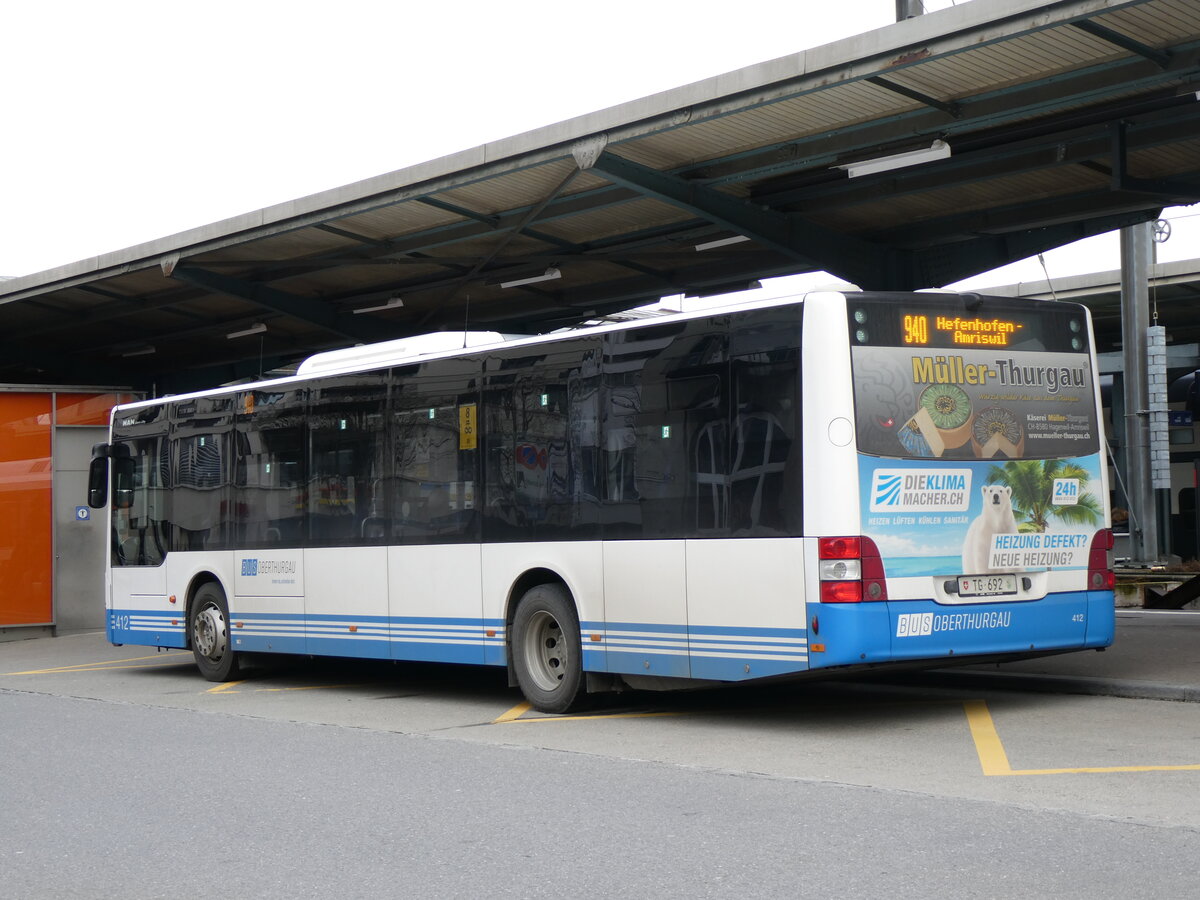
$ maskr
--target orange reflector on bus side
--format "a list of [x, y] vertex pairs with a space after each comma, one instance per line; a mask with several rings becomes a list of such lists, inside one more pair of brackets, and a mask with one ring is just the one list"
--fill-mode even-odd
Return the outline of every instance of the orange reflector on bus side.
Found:
[[602, 642], [602, 636], [598, 634], [591, 634], [589, 639], [593, 642]]
[[496, 631], [491, 629], [490, 629], [485, 632], [485, 633], [487, 637], [496, 637]]
[[167, 599], [169, 599], [169, 603], [174, 604], [178, 603], [177, 602], [177, 597], [176, 595], [172, 595]]
[[244, 623], [239, 621], [235, 623], [235, 627], [240, 629], [244, 627]]
[[822, 643], [810, 644], [809, 648], [811, 652], [825, 652], [826, 646]]
[[350, 632], [355, 633], [356, 633], [358, 629], [358, 625], [351, 625], [349, 626], [348, 627]]

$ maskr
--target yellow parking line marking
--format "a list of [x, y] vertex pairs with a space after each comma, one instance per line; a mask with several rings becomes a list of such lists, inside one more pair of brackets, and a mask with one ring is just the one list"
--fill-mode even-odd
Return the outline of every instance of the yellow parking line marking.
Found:
[[363, 683], [347, 683], [345, 684], [336, 684], [270, 688], [258, 688], [253, 692], [287, 692], [306, 691], [341, 688], [351, 688], [365, 686]]
[[647, 718], [689, 715], [689, 712], [647, 712], [601, 713], [588, 715], [562, 716], [551, 715], [531, 718], [520, 718], [532, 709], [532, 705], [526, 701], [516, 705], [494, 720], [491, 724], [520, 723], [580, 721], [587, 721], [605, 719], [638, 718]]
[[531, 704], [527, 702], [523, 702], [516, 705], [494, 720], [492, 724], [499, 724], [515, 720], [532, 708]]
[[[132, 668], [125, 663], [164, 658], [160, 654], [146, 656], [84, 663], [27, 671], [3, 673], [7, 675], [52, 674], [59, 673], [68, 673], [74, 671], [91, 671], [102, 670], [106, 668]], [[173, 661], [178, 657], [172, 657]]]
[[1008, 775], [1014, 774], [985, 701], [975, 700], [963, 703], [981, 767], [985, 776]]
[[[256, 688], [251, 691], [256, 693], [265, 692], [294, 692], [369, 686], [369, 684], [357, 683], [347, 683], [343, 684], [309, 685], [282, 687], [266, 687]], [[205, 693], [236, 694], [247, 692], [247, 691], [233, 689], [238, 685], [245, 684], [247, 679], [223, 683], [205, 691]]]
[[231, 691], [230, 689], [245, 682], [244, 678], [243, 680], [235, 680], [222, 683], [215, 686], [213, 688], [207, 689], [205, 693], [213, 694], [230, 692], [237, 693], [236, 691]]
[[1019, 776], [1069, 774], [1101, 774], [1170, 771], [1200, 771], [1200, 764], [1136, 766], [1085, 767], [1017, 770], [1012, 769], [985, 700], [965, 701], [964, 708], [984, 776]]
[[187, 665], [194, 664], [191, 658], [185, 660], [179, 659], [173, 661], [154, 664], [130, 665], [95, 665], [88, 667], [66, 667], [8, 673], [4, 674], [14, 676], [21, 675], [67, 674], [97, 671], [107, 671], [124, 669], [153, 668]]
[[1087, 767], [1052, 769], [1015, 770], [1006, 774], [1021, 775], [1083, 774], [1123, 773], [1144, 772], [1179, 771], [1200, 771], [1200, 764], [1193, 765], [1165, 765], [1141, 766]]

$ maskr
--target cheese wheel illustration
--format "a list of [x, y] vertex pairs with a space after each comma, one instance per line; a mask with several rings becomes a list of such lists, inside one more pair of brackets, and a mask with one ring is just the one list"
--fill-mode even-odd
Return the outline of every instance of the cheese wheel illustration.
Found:
[[1023, 455], [1024, 445], [1024, 433], [1016, 414], [1006, 409], [998, 407], [989, 407], [978, 412], [972, 424], [972, 448], [977, 458], [991, 458], [1001, 453], [1010, 458], [1018, 458]]
[[970, 400], [964, 389], [952, 384], [932, 384], [923, 390], [919, 399], [920, 406], [927, 411], [945, 447], [951, 449], [963, 446], [972, 437], [971, 417], [972, 409]]

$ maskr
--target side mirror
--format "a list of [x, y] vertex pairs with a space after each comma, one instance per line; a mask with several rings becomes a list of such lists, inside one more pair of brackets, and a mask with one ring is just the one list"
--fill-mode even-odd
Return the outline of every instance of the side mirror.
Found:
[[132, 457], [125, 455], [114, 458], [114, 501], [116, 509], [130, 509], [134, 506], [136, 462]]
[[94, 444], [92, 451], [92, 457], [88, 472], [88, 506], [94, 509], [99, 509], [105, 507], [108, 501], [108, 466], [109, 444]]

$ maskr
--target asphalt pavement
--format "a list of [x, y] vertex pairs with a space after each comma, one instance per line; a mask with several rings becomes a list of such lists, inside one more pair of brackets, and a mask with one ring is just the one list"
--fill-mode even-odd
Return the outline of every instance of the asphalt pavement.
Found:
[[1101, 651], [1085, 651], [1012, 662], [939, 670], [939, 677], [944, 675], [982, 686], [1006, 687], [1055, 692], [1195, 702], [1200, 702], [1200, 611], [1159, 611], [1118, 609], [1115, 640], [1112, 646]]

